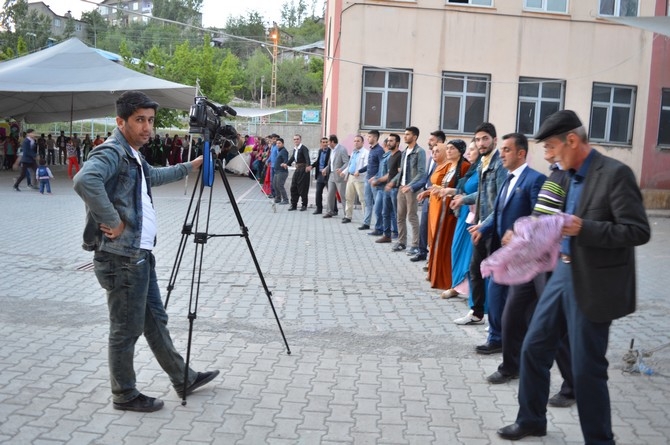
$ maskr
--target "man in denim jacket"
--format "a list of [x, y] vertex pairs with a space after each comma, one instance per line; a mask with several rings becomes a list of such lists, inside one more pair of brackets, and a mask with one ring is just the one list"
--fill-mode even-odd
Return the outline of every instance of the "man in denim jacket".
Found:
[[[157, 411], [164, 406], [161, 400], [143, 395], [136, 388], [136, 378], [133, 363], [135, 342], [143, 334], [160, 365], [168, 375], [179, 396], [184, 397], [185, 362], [173, 345], [167, 326], [168, 318], [162, 303], [155, 270], [155, 259], [152, 253], [157, 231], [156, 217], [151, 196], [151, 187], [179, 180], [203, 163], [202, 156], [193, 161], [164, 168], [152, 168], [139, 153], [139, 149], [151, 139], [155, 115], [158, 105], [142, 92], [130, 91], [120, 96], [116, 103], [117, 127], [108, 139], [93, 150], [84, 166], [74, 178], [74, 189], [86, 203], [86, 222], [83, 237], [83, 249], [94, 252], [94, 270], [99, 283], [106, 290], [110, 322], [109, 346], [109, 363], [114, 409], [143, 412]], [[220, 371], [198, 373], [189, 368], [186, 386], [186, 395], [215, 378]]]

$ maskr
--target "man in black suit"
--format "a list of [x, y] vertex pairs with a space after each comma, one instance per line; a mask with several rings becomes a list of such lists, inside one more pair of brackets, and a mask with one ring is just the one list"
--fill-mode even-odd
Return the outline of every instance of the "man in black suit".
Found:
[[328, 138], [324, 137], [320, 139], [320, 149], [314, 162], [307, 169], [308, 172], [314, 169], [315, 171], [314, 175], [316, 182], [316, 189], [315, 198], [316, 210], [312, 213], [316, 215], [322, 214], [323, 208], [323, 194], [324, 188], [327, 188], [328, 178], [328, 173], [324, 174], [324, 169], [329, 165], [330, 153], [330, 149], [328, 145]]
[[571, 216], [562, 229], [561, 257], [538, 303], [522, 347], [519, 392], [519, 409], [516, 422], [498, 430], [498, 434], [504, 439], [517, 440], [527, 436], [546, 436], [546, 408], [549, 390], [550, 369], [565, 329], [567, 329], [571, 353], [575, 392], [581, 427], [585, 443], [614, 444], [607, 379], [608, 363], [606, 356], [611, 321], [634, 312], [636, 299], [635, 247], [650, 240], [650, 229], [639, 188], [632, 170], [623, 163], [603, 155], [590, 147], [585, 129], [576, 114], [569, 110], [562, 110], [552, 115], [544, 122], [535, 138], [556, 153], [556, 159], [571, 176], [564, 212]]
[[287, 163], [281, 166], [285, 167], [291, 166], [295, 161], [297, 169], [294, 171], [290, 188], [291, 204], [288, 210], [293, 211], [297, 209], [297, 204], [300, 197], [302, 204], [300, 211], [306, 211], [308, 204], [308, 196], [310, 181], [310, 175], [307, 169], [310, 165], [309, 149], [302, 143], [301, 135], [297, 134], [293, 136], [294, 148], [293, 152]]

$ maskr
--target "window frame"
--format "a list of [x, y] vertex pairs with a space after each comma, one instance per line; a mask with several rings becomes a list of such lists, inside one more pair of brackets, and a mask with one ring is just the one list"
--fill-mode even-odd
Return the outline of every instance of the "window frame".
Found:
[[[590, 116], [589, 139], [595, 143], [611, 145], [623, 145], [628, 146], [632, 145], [633, 133], [633, 128], [635, 116], [635, 108], [637, 96], [637, 86], [631, 85], [614, 84], [603, 82], [594, 82], [592, 85], [592, 94], [590, 108]], [[613, 93], [616, 88], [623, 89], [629, 89], [631, 92], [631, 99], [628, 106], [629, 110], [628, 115], [628, 123], [626, 131], [626, 141], [611, 141], [612, 113], [612, 109], [616, 107], [622, 107], [621, 103], [614, 102], [613, 97]], [[594, 124], [594, 109], [596, 106], [600, 108], [607, 108], [605, 127], [603, 131], [605, 136], [604, 138], [596, 138], [593, 136]], [[596, 87], [603, 87], [610, 88], [610, 98], [609, 102], [595, 101], [594, 99]]]
[[[467, 97], [484, 97], [484, 112], [480, 123], [488, 121], [490, 105], [491, 85], [491, 74], [479, 73], [443, 71], [441, 80], [440, 109], [440, 119], [439, 123], [440, 129], [446, 133], [459, 134], [469, 134], [470, 132], [465, 130]], [[457, 129], [453, 128], [447, 128], [444, 126], [445, 102], [445, 97], [458, 97], [461, 99], [458, 117], [459, 124]], [[484, 94], [478, 93], [468, 93], [468, 88], [467, 83], [470, 77], [486, 78], [486, 91]], [[444, 90], [444, 79], [449, 78], [456, 78], [461, 77], [463, 81], [463, 88], [460, 92]]]
[[[659, 123], [657, 141], [657, 146], [664, 147], [665, 149], [670, 148], [670, 130], [669, 133], [667, 141], [661, 141], [661, 129], [663, 126], [663, 116], [664, 110], [668, 115], [667, 121], [667, 126], [670, 127], [670, 88], [663, 88], [661, 91], [661, 98], [659, 114]], [[667, 92], [668, 100], [666, 104], [663, 103], [663, 99]]]
[[[362, 70], [361, 98], [360, 119], [360, 128], [366, 130], [374, 129], [379, 130], [400, 131], [406, 129], [411, 121], [411, 110], [413, 86], [413, 70], [401, 68], [388, 68], [388, 69], [369, 66], [364, 66]], [[388, 112], [388, 100], [389, 93], [401, 93], [406, 91], [407, 97], [407, 104], [405, 112], [405, 122], [402, 126], [394, 127], [390, 127], [387, 122]], [[367, 93], [381, 93], [382, 99], [380, 112], [380, 126], [366, 124], [365, 120], [366, 112], [366, 99]], [[408, 74], [407, 84], [408, 88], [389, 88], [389, 74], [398, 72]], [[366, 87], [365, 82], [367, 72], [380, 72], [384, 73], [384, 87]]]
[[482, 1], [482, 0], [467, 0], [460, 1], [456, 0], [445, 0], [445, 4], [447, 5], [456, 6], [462, 6], [485, 7], [493, 7], [494, 5], [494, 0], [489, 0], [489, 4], [488, 5], [482, 4], [474, 4], [471, 2], [476, 1]]
[[570, 0], [566, 0], [566, 5], [564, 11], [554, 11], [548, 9], [548, 0], [542, 0], [542, 7], [538, 8], [528, 6], [528, 0], [524, 0], [523, 9], [524, 11], [535, 12], [539, 12], [557, 14], [568, 14], [569, 9], [570, 5]]
[[[561, 79], [556, 79], [529, 77], [521, 76], [519, 79], [519, 85], [517, 91], [516, 131], [521, 132], [520, 126], [521, 118], [520, 114], [522, 102], [535, 102], [535, 111], [533, 129], [532, 133], [523, 133], [529, 136], [537, 133], [542, 123], [541, 118], [542, 102], [553, 103], [559, 103], [558, 109], [563, 110], [565, 105], [566, 85], [566, 81]], [[556, 99], [552, 98], [542, 98], [542, 89], [545, 83], [555, 83], [560, 84], [561, 89], [560, 98]], [[522, 96], [520, 91], [522, 83], [539, 83], [538, 94], [536, 97], [530, 96]]]
[[[621, 17], [621, 2], [624, 0], [614, 0], [614, 9], [613, 14], [604, 14], [600, 11], [602, 11], [602, 4], [603, 0], [598, 0], [598, 16], [603, 17]], [[639, 17], [640, 11], [640, 0], [635, 0], [637, 3], [637, 10], [635, 16], [626, 16], [629, 17]]]

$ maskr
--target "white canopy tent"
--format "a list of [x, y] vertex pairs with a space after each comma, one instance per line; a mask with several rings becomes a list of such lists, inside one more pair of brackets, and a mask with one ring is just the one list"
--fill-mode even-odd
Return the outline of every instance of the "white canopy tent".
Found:
[[608, 20], [619, 23], [653, 32], [670, 37], [670, 16], [654, 16], [652, 17], [609, 17]]
[[57, 122], [116, 115], [114, 104], [117, 98], [125, 91], [138, 90], [145, 92], [162, 107], [186, 110], [194, 103], [195, 87], [174, 83], [137, 72], [109, 60], [77, 39], [72, 38], [55, 46], [0, 64], [0, 118], [12, 118], [32, 123]]

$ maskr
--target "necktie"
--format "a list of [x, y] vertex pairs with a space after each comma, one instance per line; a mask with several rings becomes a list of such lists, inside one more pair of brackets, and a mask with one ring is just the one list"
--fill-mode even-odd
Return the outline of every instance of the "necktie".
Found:
[[510, 193], [509, 187], [511, 182], [514, 177], [514, 174], [510, 173], [509, 173], [506, 179], [501, 196], [503, 199], [503, 204], [505, 204], [506, 203]]

